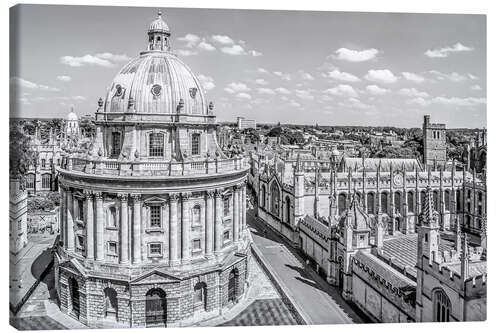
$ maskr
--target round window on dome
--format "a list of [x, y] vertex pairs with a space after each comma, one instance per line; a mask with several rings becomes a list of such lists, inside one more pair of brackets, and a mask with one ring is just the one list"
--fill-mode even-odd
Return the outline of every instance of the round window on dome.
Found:
[[161, 91], [162, 87], [160, 85], [156, 84], [154, 85], [153, 85], [151, 89], [151, 93], [156, 97], [158, 97], [161, 93]]

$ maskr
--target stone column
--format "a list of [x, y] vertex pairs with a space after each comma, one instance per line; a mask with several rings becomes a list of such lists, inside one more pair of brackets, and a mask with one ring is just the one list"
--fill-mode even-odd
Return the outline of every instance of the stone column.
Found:
[[177, 230], [178, 225], [177, 208], [179, 195], [176, 193], [169, 195], [169, 201], [170, 205], [169, 210], [170, 215], [169, 222], [169, 250], [170, 254], [169, 255], [170, 265], [172, 266], [178, 264], [179, 260], [178, 251], [178, 239], [177, 234], [178, 234]]
[[100, 261], [104, 260], [104, 246], [105, 248], [104, 239], [104, 220], [103, 201], [102, 192], [94, 192], [96, 204], [96, 260]]
[[189, 233], [190, 225], [189, 197], [191, 193], [187, 192], [183, 192], [181, 196], [182, 204], [182, 233], [181, 231], [182, 237], [182, 262], [187, 263], [191, 256], [189, 243], [190, 243]]
[[207, 257], [212, 257], [214, 248], [214, 214], [213, 210], [214, 200], [214, 192], [215, 191], [211, 190], [206, 191], [206, 195], [205, 199], [206, 207], [205, 214], [206, 212], [205, 236], [206, 240], [205, 245], [205, 252]]
[[132, 249], [133, 257], [133, 263], [136, 264], [141, 262], [141, 195], [139, 194], [132, 195], [133, 201], [133, 233], [132, 237], [133, 243], [133, 251]]
[[216, 253], [220, 252], [221, 248], [221, 241], [222, 243], [221, 235], [222, 229], [223, 207], [221, 207], [222, 199], [222, 191], [223, 190], [219, 189], [215, 191], [215, 223], [214, 221], [215, 229], [215, 236], [214, 234], [215, 239], [214, 244], [215, 242], [215, 251]]
[[66, 226], [67, 220], [66, 215], [67, 217], [66, 210], [67, 210], [66, 205], [66, 189], [60, 186], [61, 199], [60, 210], [60, 225], [59, 229], [60, 237], [60, 241], [63, 247], [67, 249], [66, 240]]
[[121, 201], [120, 222], [120, 264], [125, 264], [129, 262], [129, 234], [128, 211], [128, 194], [120, 194], [119, 197]]
[[233, 189], [233, 219], [232, 223], [233, 227], [233, 240], [234, 242], [238, 241], [239, 237], [239, 228], [240, 228], [239, 224], [240, 216], [239, 201], [240, 195], [239, 197], [240, 190], [238, 186], [234, 186]]
[[86, 199], [86, 238], [87, 242], [86, 247], [86, 257], [89, 259], [94, 259], [94, 245], [95, 247], [94, 240], [94, 214], [93, 195], [91, 191], [85, 191]]
[[242, 198], [241, 202], [242, 206], [242, 220], [240, 224], [240, 232], [239, 236], [241, 240], [242, 237], [242, 234], [244, 230], [245, 230], [247, 226], [246, 223], [246, 209], [247, 211], [246, 204], [246, 182], [244, 182], [242, 188]]
[[69, 251], [74, 251], [75, 242], [74, 235], [74, 223], [73, 216], [74, 212], [73, 207], [73, 196], [71, 190], [68, 188], [66, 191], [66, 198], [67, 226], [67, 234], [66, 249]]

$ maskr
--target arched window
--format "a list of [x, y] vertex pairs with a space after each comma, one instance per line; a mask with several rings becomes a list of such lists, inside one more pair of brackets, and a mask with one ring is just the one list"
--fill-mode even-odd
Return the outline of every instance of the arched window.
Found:
[[275, 215], [279, 217], [280, 215], [280, 191], [278, 186], [276, 182], [273, 182], [271, 186], [271, 212]]
[[45, 189], [49, 189], [51, 188], [51, 184], [52, 176], [49, 174], [43, 174], [42, 177], [42, 188]]
[[46, 160], [42, 158], [41, 161], [41, 168], [45, 168], [46, 166]]
[[266, 206], [266, 189], [265, 185], [262, 185], [261, 188], [261, 198], [260, 203], [261, 207], [265, 208]]
[[149, 156], [154, 157], [160, 157], [164, 156], [164, 135], [161, 133], [153, 133], [149, 134]]
[[341, 193], [339, 196], [339, 202], [338, 206], [339, 214], [341, 214], [346, 210], [347, 206], [347, 200], [346, 195], [345, 193]]
[[367, 196], [367, 208], [368, 214], [375, 214], [375, 196], [373, 192], [369, 192]]
[[194, 303], [196, 310], [201, 309], [206, 310], [206, 296], [207, 288], [205, 283], [203, 282], [199, 282], [195, 285], [194, 290]]
[[386, 192], [382, 192], [381, 195], [381, 207], [382, 213], [387, 213], [388, 211], [388, 194]]
[[104, 307], [105, 318], [110, 319], [116, 321], [117, 319], [118, 313], [118, 309], [117, 294], [115, 290], [111, 288], [105, 288], [104, 291], [105, 300]]
[[116, 208], [112, 206], [112, 207], [109, 208], [108, 213], [108, 226], [111, 227], [117, 227], [117, 221]]
[[421, 191], [420, 196], [420, 201], [421, 207], [420, 211], [422, 212], [424, 211], [425, 201], [426, 193], [425, 191]]
[[111, 157], [116, 157], [120, 154], [121, 148], [121, 133], [117, 132], [112, 132], [112, 140], [111, 153]]
[[199, 155], [200, 153], [200, 135], [199, 133], [195, 133], [193, 134], [192, 135], [191, 145], [192, 149], [192, 155]]
[[399, 192], [395, 192], [394, 195], [394, 200], [395, 210], [396, 214], [397, 212], [402, 213], [403, 209], [402, 206], [401, 193]]
[[445, 196], [445, 210], [448, 211], [450, 210], [450, 192], [451, 191], [447, 190], [444, 192]]
[[433, 191], [433, 202], [434, 210], [439, 211], [439, 195], [438, 191]]
[[287, 223], [291, 223], [292, 220], [291, 215], [291, 204], [290, 197], [287, 196], [285, 200], [286, 212], [286, 221]]
[[415, 201], [413, 192], [409, 192], [407, 193], [408, 207], [408, 211], [413, 213], [415, 208], [414, 201]]
[[228, 300], [229, 302], [233, 302], [237, 300], [239, 290], [238, 289], [238, 280], [239, 274], [238, 270], [235, 268], [229, 273], [228, 282]]
[[69, 284], [71, 299], [71, 309], [73, 314], [78, 318], [79, 318], [80, 314], [80, 300], [79, 287], [78, 283], [75, 279], [71, 277], [69, 280]]
[[444, 291], [440, 289], [434, 293], [434, 320], [437, 322], [449, 322], [451, 307], [451, 303], [449, 299]]
[[201, 209], [199, 205], [195, 205], [192, 210], [192, 224], [195, 225], [200, 225], [201, 223]]

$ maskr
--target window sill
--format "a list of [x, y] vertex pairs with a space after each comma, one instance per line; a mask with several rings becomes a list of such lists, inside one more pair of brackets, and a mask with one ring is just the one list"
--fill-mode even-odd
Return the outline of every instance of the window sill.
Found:
[[161, 258], [164, 256], [161, 254], [148, 254], [148, 258]]
[[202, 227], [202, 226], [201, 222], [200, 224], [193, 224], [191, 225], [191, 229], [198, 229]]
[[118, 257], [118, 254], [111, 253], [107, 253], [107, 256], [114, 257]]
[[201, 255], [203, 251], [202, 251], [201, 247], [200, 249], [196, 249], [192, 250], [192, 255]]
[[106, 226], [106, 230], [117, 230], [119, 229], [115, 226]]
[[162, 228], [156, 227], [152, 228], [146, 228], [145, 232], [148, 233], [163, 233], [166, 231]]

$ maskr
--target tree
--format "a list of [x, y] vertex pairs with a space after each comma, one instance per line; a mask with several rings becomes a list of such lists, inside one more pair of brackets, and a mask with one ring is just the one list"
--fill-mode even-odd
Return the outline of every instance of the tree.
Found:
[[19, 124], [11, 121], [10, 126], [10, 135], [9, 168], [10, 178], [19, 179], [21, 187], [24, 189], [26, 179], [25, 177], [30, 165], [35, 164], [38, 159], [38, 152], [32, 148], [30, 138], [25, 133]]

